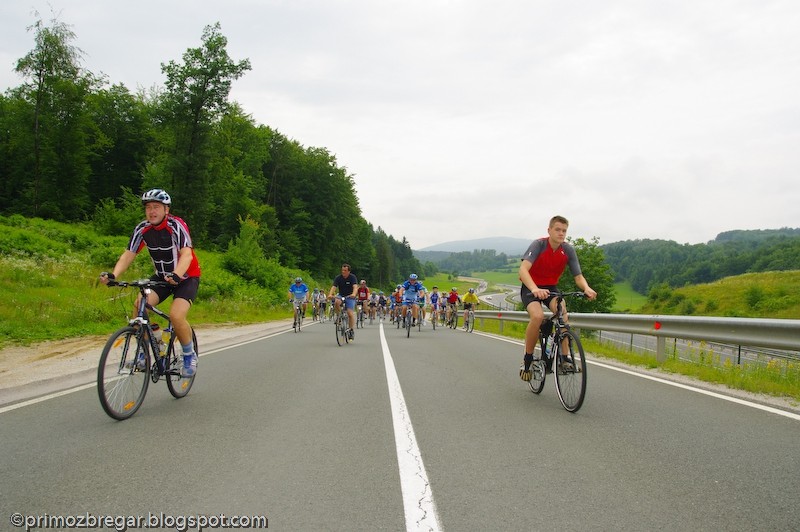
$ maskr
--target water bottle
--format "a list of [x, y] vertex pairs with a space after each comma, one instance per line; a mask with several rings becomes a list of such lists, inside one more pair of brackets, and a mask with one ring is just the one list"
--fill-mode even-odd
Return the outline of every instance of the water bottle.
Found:
[[548, 337], [546, 341], [545, 350], [545, 356], [549, 358], [552, 352], [553, 345], [554, 341], [554, 335], [552, 332]]
[[168, 327], [164, 329], [163, 328], [161, 336], [160, 346], [162, 354], [166, 354], [167, 344], [169, 343], [172, 333], [173, 329], [170, 327]]

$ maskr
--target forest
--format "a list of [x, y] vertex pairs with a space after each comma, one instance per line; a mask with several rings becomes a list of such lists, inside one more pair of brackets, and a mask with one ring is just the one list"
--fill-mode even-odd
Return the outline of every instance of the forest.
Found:
[[200, 47], [187, 49], [180, 59], [160, 63], [165, 85], [135, 92], [82, 68], [82, 55], [70, 26], [56, 18], [46, 22], [38, 19], [31, 27], [33, 49], [15, 63], [21, 84], [4, 90], [0, 100], [0, 213], [65, 222], [91, 222], [101, 234], [127, 236], [142, 217], [140, 192], [152, 188], [166, 188], [173, 198], [173, 214], [187, 219], [196, 247], [223, 252], [241, 237], [258, 243], [257, 256], [325, 279], [337, 274], [343, 261], [352, 264], [355, 273], [382, 287], [422, 269], [404, 236], [400, 241], [363, 219], [352, 176], [325, 148], [306, 146], [265, 125], [259, 124], [228, 96], [233, 83], [252, 69], [248, 59], [231, 59], [219, 23], [203, 28]]
[[800, 228], [783, 228], [772, 230], [738, 230], [721, 233], [713, 240], [704, 244], [679, 244], [673, 241], [657, 240], [630, 240], [608, 244], [601, 246], [617, 282], [628, 281], [637, 292], [644, 294], [659, 286], [678, 287], [712, 282], [727, 277], [748, 273], [800, 270]]

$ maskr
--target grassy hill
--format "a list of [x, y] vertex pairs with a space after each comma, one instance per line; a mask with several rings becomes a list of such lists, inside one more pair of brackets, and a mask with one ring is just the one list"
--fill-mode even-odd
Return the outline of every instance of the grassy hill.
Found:
[[764, 318], [800, 319], [800, 270], [793, 271], [752, 273], [729, 277], [711, 283], [689, 286], [673, 289], [663, 287], [652, 291], [648, 301], [640, 310], [641, 313]]
[[[90, 226], [81, 224], [64, 224], [18, 216], [0, 217], [0, 315], [0, 347], [91, 335], [105, 335], [123, 325], [133, 308], [134, 291], [105, 287], [97, 281], [99, 273], [111, 269], [127, 243], [128, 237], [106, 237], [97, 235]], [[301, 274], [310, 287], [319, 286], [307, 273], [276, 267], [271, 273], [274, 279], [270, 286], [246, 280], [226, 270], [222, 265], [224, 254], [196, 250], [203, 273], [198, 299], [189, 318], [193, 325], [220, 323], [252, 323], [290, 316], [290, 308], [286, 301], [286, 291], [296, 275]], [[149, 277], [152, 273], [152, 265], [146, 253], [141, 253], [125, 276], [125, 280]], [[323, 287], [330, 287], [327, 279]]]

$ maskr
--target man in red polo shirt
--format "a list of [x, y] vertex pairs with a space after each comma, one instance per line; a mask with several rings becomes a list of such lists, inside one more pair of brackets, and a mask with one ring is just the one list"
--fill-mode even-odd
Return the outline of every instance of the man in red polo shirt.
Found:
[[[522, 283], [520, 295], [522, 302], [530, 317], [525, 334], [525, 350], [523, 366], [520, 370], [520, 377], [525, 381], [531, 381], [531, 372], [530, 367], [533, 360], [534, 349], [538, 342], [540, 327], [544, 319], [543, 305], [547, 305], [554, 312], [555, 298], [550, 294], [550, 290], [556, 290], [558, 281], [566, 266], [568, 265], [577, 285], [589, 299], [594, 299], [597, 294], [588, 284], [582, 273], [576, 252], [573, 246], [565, 242], [568, 226], [568, 220], [561, 216], [555, 216], [549, 221], [548, 236], [533, 241], [523, 256], [519, 271], [519, 277]], [[567, 317], [565, 306], [562, 301], [565, 321]]]

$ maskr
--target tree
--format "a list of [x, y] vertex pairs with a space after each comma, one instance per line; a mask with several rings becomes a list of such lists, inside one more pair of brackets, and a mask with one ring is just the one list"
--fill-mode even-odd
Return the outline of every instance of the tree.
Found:
[[[598, 238], [594, 237], [590, 242], [582, 238], [573, 239], [568, 236], [567, 241], [574, 246], [578, 256], [583, 274], [589, 284], [597, 293], [597, 298], [593, 301], [586, 299], [573, 299], [569, 304], [569, 310], [573, 312], [611, 312], [616, 300], [613, 274], [609, 265], [606, 261], [603, 250], [598, 245]], [[567, 267], [559, 281], [559, 285], [563, 291], [580, 291], [575, 283], [574, 278]]]
[[167, 138], [172, 150], [165, 159], [165, 169], [171, 180], [167, 186], [180, 203], [192, 211], [195, 225], [199, 227], [199, 233], [206, 233], [212, 210], [209, 191], [211, 187], [209, 169], [211, 156], [210, 141], [214, 125], [228, 108], [228, 98], [232, 83], [252, 67], [248, 59], [234, 63], [226, 51], [227, 38], [222, 35], [219, 22], [211, 26], [206, 26], [203, 32], [201, 47], [188, 49], [183, 55], [183, 63], [172, 61], [161, 65], [162, 71], [166, 76], [166, 90], [161, 101], [165, 124], [169, 127], [171, 135]]
[[70, 43], [76, 38], [69, 26], [54, 17], [47, 27], [40, 18], [29, 29], [35, 31], [35, 47], [18, 61], [15, 70], [26, 80], [15, 93], [31, 106], [29, 128], [16, 130], [16, 134], [31, 136], [32, 155], [28, 169], [30, 176], [18, 190], [16, 211], [37, 216], [50, 217], [64, 221], [82, 218], [89, 205], [87, 193], [90, 170], [85, 134], [88, 127], [85, 109], [85, 97], [97, 82], [79, 66], [81, 51]]

